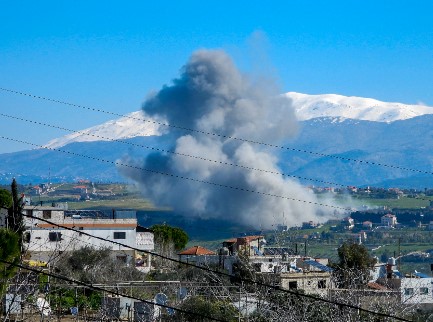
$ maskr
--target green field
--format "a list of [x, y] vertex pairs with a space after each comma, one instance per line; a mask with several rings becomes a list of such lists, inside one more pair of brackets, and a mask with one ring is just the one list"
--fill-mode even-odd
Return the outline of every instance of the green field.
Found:
[[155, 207], [151, 202], [145, 199], [139, 198], [129, 198], [125, 197], [127, 198], [112, 200], [91, 200], [79, 202], [68, 202], [69, 209], [123, 209], [146, 210], [153, 210], [157, 209], [162, 210], [168, 210]]

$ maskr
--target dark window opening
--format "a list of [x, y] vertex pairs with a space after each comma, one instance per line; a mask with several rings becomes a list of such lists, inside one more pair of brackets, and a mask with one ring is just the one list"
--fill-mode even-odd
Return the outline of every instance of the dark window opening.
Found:
[[326, 280], [319, 280], [318, 283], [318, 288], [321, 289], [325, 289], [326, 287]]
[[297, 281], [292, 281], [290, 282], [289, 283], [289, 289], [297, 289]]
[[117, 261], [121, 262], [122, 263], [126, 263], [127, 261], [127, 256], [123, 255], [119, 255], [117, 256], [116, 257]]
[[23, 242], [25, 243], [29, 243], [31, 239], [31, 233], [29, 232], [25, 232], [23, 235]]
[[53, 242], [60, 241], [61, 241], [61, 235], [63, 235], [59, 232], [49, 232], [49, 241]]
[[51, 219], [51, 210], [43, 210], [43, 219]]
[[113, 238], [116, 239], [126, 239], [126, 233], [124, 232], [114, 232]]

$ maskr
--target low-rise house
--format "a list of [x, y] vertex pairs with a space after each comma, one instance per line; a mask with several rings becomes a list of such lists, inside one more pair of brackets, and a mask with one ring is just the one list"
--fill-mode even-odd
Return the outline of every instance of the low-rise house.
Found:
[[296, 269], [281, 273], [280, 276], [280, 286], [284, 289], [294, 290], [298, 289], [302, 289], [308, 294], [317, 294], [324, 296], [328, 294], [329, 289], [334, 287], [331, 276], [333, 269], [327, 266], [328, 260], [326, 259], [300, 258], [296, 260]]
[[[50, 261], [64, 252], [75, 250], [87, 246], [98, 248], [102, 247], [111, 249], [113, 258], [126, 263], [134, 262], [137, 254], [131, 247], [150, 251], [154, 251], [153, 235], [151, 231], [137, 225], [136, 213], [131, 211], [123, 212], [113, 212], [113, 218], [92, 216], [96, 211], [69, 211], [57, 207], [35, 206], [24, 206], [25, 221], [24, 244], [32, 260]], [[145, 256], [146, 262], [141, 265], [150, 268], [151, 261], [150, 256]], [[88, 235], [96, 236], [100, 238], [93, 238]]]
[[350, 230], [352, 230], [354, 227], [354, 219], [353, 219], [350, 217], [345, 217], [342, 221], [342, 225], [343, 225], [345, 229]]
[[253, 236], [247, 236], [234, 238], [227, 240], [223, 242], [223, 247], [228, 249], [230, 255], [240, 253], [248, 256], [257, 255], [262, 255], [263, 247], [266, 243], [264, 236], [255, 235]]
[[302, 225], [302, 229], [313, 229], [317, 227], [318, 225], [318, 223], [311, 221], [307, 221], [309, 222], [303, 222]]
[[201, 256], [202, 257], [214, 256], [217, 254], [216, 253], [212, 251], [201, 246], [194, 246], [192, 247], [187, 249], [179, 253], [178, 254], [181, 261], [191, 262], [195, 262], [200, 261]]
[[380, 278], [377, 282], [382, 285], [384, 285], [391, 289], [399, 291], [400, 297], [400, 303], [407, 305], [417, 305], [431, 309], [433, 308], [433, 278], [423, 274], [415, 273], [410, 276], [406, 277], [396, 278]]
[[394, 227], [397, 223], [397, 217], [395, 215], [389, 214], [387, 214], [381, 217], [381, 225], [389, 227]]
[[362, 227], [365, 229], [371, 229], [373, 225], [374, 224], [370, 221], [365, 221], [362, 223]]

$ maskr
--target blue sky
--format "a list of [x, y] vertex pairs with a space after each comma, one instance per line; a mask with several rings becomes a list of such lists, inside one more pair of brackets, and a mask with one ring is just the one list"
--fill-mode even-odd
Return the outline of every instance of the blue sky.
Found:
[[[227, 51], [241, 69], [247, 72], [264, 71], [277, 79], [282, 92], [295, 91], [310, 94], [333, 93], [376, 98], [380, 100], [433, 105], [433, 1], [188, 1], [103, 1], [3, 1], [0, 13], [0, 87], [26, 92], [122, 114], [138, 110], [149, 91], [156, 90], [177, 76], [180, 69], [193, 51], [202, 48], [219, 48]], [[98, 113], [74, 109], [61, 105], [17, 96], [0, 91], [0, 109], [2, 113], [63, 126], [77, 130], [101, 123], [113, 117]], [[0, 136], [8, 136], [40, 144], [67, 133], [17, 121], [0, 116]], [[0, 140], [0, 153], [26, 149], [30, 146]]]

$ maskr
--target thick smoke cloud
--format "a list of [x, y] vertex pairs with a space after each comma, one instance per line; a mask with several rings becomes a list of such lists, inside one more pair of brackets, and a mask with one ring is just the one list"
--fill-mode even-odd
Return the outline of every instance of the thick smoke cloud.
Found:
[[[178, 154], [155, 153], [147, 156], [142, 165], [133, 160], [128, 161], [137, 166], [179, 176], [280, 196], [314, 202], [316, 198], [298, 183], [279, 175], [223, 164], [228, 163], [275, 172], [279, 172], [277, 151], [265, 146], [234, 139], [230, 137], [275, 144], [282, 144], [297, 133], [298, 127], [291, 102], [272, 91], [274, 85], [254, 82], [239, 72], [228, 55], [221, 51], [212, 51], [202, 50], [194, 53], [182, 70], [180, 77], [147, 99], [142, 108], [146, 114], [155, 117], [162, 117], [175, 127], [169, 127], [165, 136], [169, 137], [173, 148]], [[158, 205], [167, 205], [186, 216], [218, 217], [259, 227], [268, 228], [281, 223], [292, 225], [308, 220], [317, 220], [317, 208], [312, 204], [221, 187], [123, 167], [121, 171], [139, 184], [145, 196]], [[184, 156], [189, 155], [218, 161], [212, 162]], [[201, 132], [220, 134], [219, 136], [209, 135]], [[194, 129], [198, 131], [186, 131], [180, 128]]]

